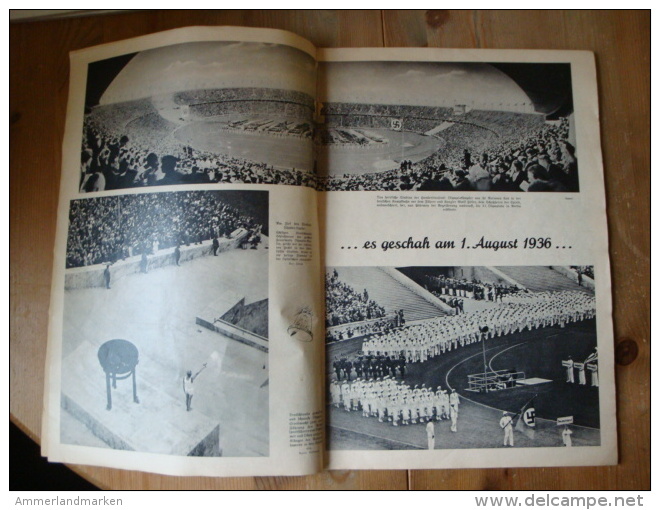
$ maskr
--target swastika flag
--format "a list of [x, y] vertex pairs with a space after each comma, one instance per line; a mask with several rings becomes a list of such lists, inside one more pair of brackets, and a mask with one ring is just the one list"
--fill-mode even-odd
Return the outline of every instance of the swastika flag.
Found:
[[535, 439], [535, 417], [534, 398], [524, 405], [519, 414], [519, 417], [514, 430], [516, 430], [524, 434], [531, 439]]

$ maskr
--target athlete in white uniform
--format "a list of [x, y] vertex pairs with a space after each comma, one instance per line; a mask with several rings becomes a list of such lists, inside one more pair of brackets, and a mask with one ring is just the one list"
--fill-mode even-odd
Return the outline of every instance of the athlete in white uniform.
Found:
[[507, 447], [507, 444], [512, 447], [514, 446], [513, 429], [513, 418], [508, 412], [504, 411], [499, 423], [501, 428], [504, 430], [504, 434], [503, 445]]
[[573, 365], [574, 363], [570, 355], [567, 361], [568, 364], [566, 368], [567, 378], [566, 382], [569, 383], [573, 383], [575, 382], [574, 377], [574, 369]]
[[455, 389], [454, 388], [449, 396], [450, 415], [451, 421], [451, 432], [457, 432], [457, 420], [459, 409], [460, 400], [458, 395]]
[[433, 421], [429, 421], [426, 426], [427, 437], [428, 445], [428, 449], [430, 450], [434, 450], [435, 448], [435, 429]]
[[593, 388], [599, 386], [598, 372], [597, 365], [598, 357], [597, 346], [593, 353], [588, 356], [584, 362], [585, 366], [588, 364], [593, 364], [596, 368], [591, 371], [591, 379]]
[[183, 380], [183, 390], [185, 394], [186, 400], [186, 411], [191, 411], [192, 407], [191, 406], [192, 400], [194, 393], [194, 381], [199, 375], [206, 367], [208, 363], [204, 363], [198, 372], [193, 376], [192, 371], [188, 370]]

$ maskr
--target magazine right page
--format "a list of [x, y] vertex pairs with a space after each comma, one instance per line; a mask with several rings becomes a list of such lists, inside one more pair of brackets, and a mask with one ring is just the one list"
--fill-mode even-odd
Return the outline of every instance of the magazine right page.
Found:
[[338, 49], [319, 52], [317, 167], [325, 191], [321, 214], [325, 224], [327, 442], [330, 469], [444, 468], [615, 464], [617, 459], [610, 274], [594, 54], [585, 52], [411, 49]]

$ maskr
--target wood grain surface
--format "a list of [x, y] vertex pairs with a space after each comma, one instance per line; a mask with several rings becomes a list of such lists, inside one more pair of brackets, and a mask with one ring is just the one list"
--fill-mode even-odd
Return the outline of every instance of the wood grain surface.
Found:
[[99, 16], [10, 24], [10, 419], [36, 441], [40, 439], [40, 428], [50, 288], [63, 133], [68, 89], [68, 51], [183, 26], [198, 25], [230, 25], [278, 28], [298, 33], [319, 47], [409, 47], [571, 49], [591, 50], [596, 53], [612, 271], [615, 338], [618, 362], [616, 372], [620, 464], [611, 467], [388, 471], [335, 471], [304, 477], [189, 478], [164, 476], [106, 468], [71, 466], [74, 470], [101, 488], [114, 489], [638, 489], [650, 489], [650, 11], [142, 11]]

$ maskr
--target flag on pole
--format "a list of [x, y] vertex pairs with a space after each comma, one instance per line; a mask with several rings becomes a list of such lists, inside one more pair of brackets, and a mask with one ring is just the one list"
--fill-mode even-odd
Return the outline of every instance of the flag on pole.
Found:
[[519, 413], [517, 424], [516, 422], [515, 430], [524, 434], [530, 439], [535, 439], [535, 418], [534, 397], [524, 405]]

